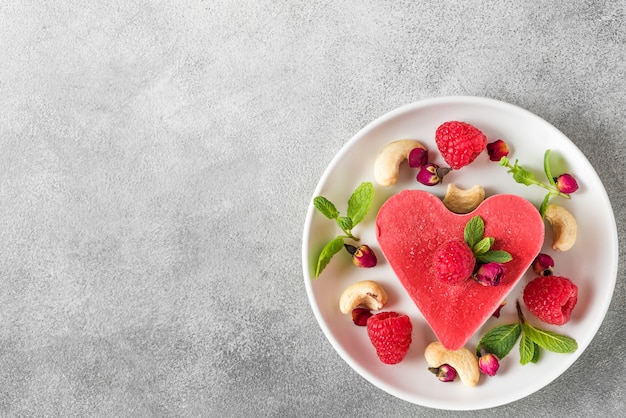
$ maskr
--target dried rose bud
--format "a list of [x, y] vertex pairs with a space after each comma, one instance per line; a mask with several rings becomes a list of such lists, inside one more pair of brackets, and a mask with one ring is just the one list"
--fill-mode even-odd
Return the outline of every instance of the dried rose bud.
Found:
[[446, 167], [442, 168], [435, 164], [431, 163], [427, 163], [421, 167], [417, 175], [416, 179], [422, 184], [429, 186], [433, 186], [440, 183], [445, 175], [449, 173], [451, 169]]
[[437, 368], [431, 367], [427, 369], [436, 375], [438, 379], [442, 382], [450, 382], [454, 380], [457, 376], [457, 371], [451, 366], [447, 364], [444, 364]]
[[344, 244], [344, 246], [348, 252], [352, 255], [352, 260], [354, 265], [358, 267], [370, 268], [376, 266], [377, 262], [377, 258], [375, 254], [371, 248], [366, 245], [362, 245], [358, 248], [349, 244]]
[[408, 157], [408, 163], [411, 168], [418, 168], [428, 163], [428, 149], [418, 147], [411, 150]]
[[498, 318], [500, 317], [500, 313], [502, 309], [506, 304], [506, 300], [504, 300], [494, 312], [492, 315], [493, 317]]
[[532, 264], [532, 268], [535, 273], [541, 276], [548, 276], [553, 275], [554, 260], [548, 254], [540, 253], [535, 259]]
[[578, 186], [577, 182], [574, 177], [567, 173], [559, 176], [555, 179], [557, 188], [560, 192], [568, 194], [573, 193], [578, 190]]
[[502, 157], [508, 156], [509, 152], [508, 145], [501, 139], [500, 139], [488, 144], [486, 146], [490, 161], [500, 161]]
[[352, 318], [355, 325], [360, 326], [365, 326], [367, 325], [367, 321], [369, 317], [373, 316], [372, 312], [369, 309], [365, 308], [356, 308], [352, 310]]
[[475, 275], [475, 280], [479, 283], [485, 286], [498, 286], [504, 274], [504, 268], [501, 263], [491, 262], [481, 265]]
[[497, 372], [499, 368], [499, 361], [498, 357], [493, 354], [485, 354], [479, 358], [479, 368], [481, 372], [489, 376], [494, 376]]

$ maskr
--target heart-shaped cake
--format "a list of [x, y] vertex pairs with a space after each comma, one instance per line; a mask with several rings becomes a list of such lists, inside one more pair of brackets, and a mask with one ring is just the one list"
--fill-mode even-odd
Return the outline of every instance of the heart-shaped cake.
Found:
[[[455, 214], [446, 208], [440, 198], [428, 192], [417, 190], [405, 190], [389, 198], [379, 210], [376, 221], [378, 242], [387, 260], [400, 281], [441, 343], [449, 350], [461, 349], [500, 305], [523, 275], [540, 251], [544, 241], [544, 224], [539, 212], [530, 202], [516, 195], [505, 194], [495, 195], [485, 199], [473, 212], [466, 214]], [[478, 214], [484, 221], [484, 237], [494, 237], [493, 250], [504, 250], [511, 254], [512, 260], [504, 264], [504, 276], [498, 286], [485, 286], [470, 278], [459, 284], [447, 284], [436, 278], [432, 271], [433, 253], [443, 244], [452, 240], [463, 240], [465, 226], [470, 219]]]

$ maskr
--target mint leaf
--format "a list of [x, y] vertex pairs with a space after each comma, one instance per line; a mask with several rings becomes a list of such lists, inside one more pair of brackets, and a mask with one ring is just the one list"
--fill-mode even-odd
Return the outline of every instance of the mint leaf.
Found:
[[326, 198], [322, 196], [316, 196], [313, 201], [315, 207], [319, 211], [325, 216], [330, 219], [335, 219], [340, 215], [334, 204]]
[[571, 353], [577, 350], [578, 346], [577, 342], [572, 338], [549, 331], [533, 327], [528, 324], [525, 328], [525, 332], [530, 339], [539, 346], [549, 351], [557, 353]]
[[500, 359], [504, 358], [512, 349], [521, 333], [521, 327], [519, 323], [511, 324], [498, 326], [488, 331], [480, 340], [476, 350], [478, 356], [482, 355], [480, 352], [482, 348], [487, 352], [494, 354]]
[[539, 211], [542, 217], [542, 219], [545, 215], [545, 213], [549, 200], [552, 195], [552, 193], [547, 193], [542, 202], [540, 206], [540, 207]]
[[336, 219], [338, 225], [344, 232], [348, 233], [353, 227], [353, 222], [351, 218], [347, 217], [340, 217]]
[[479, 216], [473, 216], [467, 223], [464, 229], [464, 239], [470, 248], [472, 248], [483, 238], [484, 232], [484, 223], [483, 219]]
[[556, 183], [551, 173], [551, 169], [549, 160], [550, 158], [551, 150], [547, 149], [544, 154], [544, 159], [543, 163], [544, 167], [544, 171], [547, 177], [550, 184], [554, 186], [556, 185]]
[[487, 253], [493, 244], [493, 243], [495, 239], [491, 237], [485, 237], [476, 243], [472, 248], [472, 250], [475, 255], [479, 255]]
[[314, 207], [330, 220], [334, 219], [345, 235], [336, 237], [323, 248], [318, 258], [315, 274], [317, 279], [335, 254], [339, 252], [344, 246], [344, 239], [349, 238], [359, 242], [359, 238], [354, 236], [351, 231], [367, 214], [373, 202], [374, 188], [371, 182], [363, 182], [353, 192], [348, 201], [348, 205], [347, 216], [339, 216], [339, 212], [333, 203], [323, 196], [318, 196], [313, 199]]
[[535, 343], [533, 343], [534, 347], [534, 353], [533, 357], [530, 361], [530, 362], [535, 363], [537, 363], [540, 357], [540, 347]]
[[511, 165], [509, 160], [505, 157], [501, 158], [499, 165], [506, 167], [508, 169], [507, 173], [511, 173], [516, 182], [528, 186], [535, 185], [541, 187], [549, 192], [549, 193], [544, 199], [540, 208], [540, 212], [543, 216], [545, 213], [545, 207], [549, 198], [553, 196], [559, 196], [568, 199], [570, 198], [569, 194], [561, 192], [556, 185], [556, 180], [552, 175], [550, 161], [551, 150], [547, 149], [544, 154], [543, 168], [545, 173], [548, 178], [548, 182], [546, 183], [538, 181], [533, 173], [518, 165], [518, 160], [515, 160], [514, 165]]
[[[535, 356], [535, 348], [540, 349], [536, 345], [528, 336], [526, 332], [523, 332], [521, 337], [519, 346], [520, 358], [520, 364], [525, 365], [532, 361]], [[524, 330], [526, 329], [525, 324], [523, 326]]]
[[516, 161], [513, 172], [513, 178], [516, 182], [524, 185], [529, 186], [533, 184], [538, 184], [533, 173], [527, 170], [522, 167], [517, 165], [517, 161]]
[[501, 250], [490, 250], [483, 254], [476, 255], [476, 259], [481, 263], [490, 263], [488, 262], [504, 263], [508, 262], [512, 260], [511, 254], [505, 251]]
[[371, 182], [363, 182], [355, 189], [348, 202], [347, 216], [352, 220], [352, 225], [355, 226], [365, 217], [369, 210], [373, 201], [374, 193], [374, 189]]
[[342, 237], [336, 237], [326, 245], [322, 250], [318, 258], [317, 268], [316, 269], [315, 278], [318, 278], [321, 273], [328, 264], [334, 255], [338, 253], [343, 248], [344, 242]]

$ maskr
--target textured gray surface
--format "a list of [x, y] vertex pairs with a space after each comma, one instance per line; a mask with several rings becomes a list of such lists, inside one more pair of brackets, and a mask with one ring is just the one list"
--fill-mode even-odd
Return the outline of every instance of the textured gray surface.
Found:
[[540, 392], [505, 407], [465, 414], [477, 416], [612, 416], [626, 409], [626, 346], [624, 269], [626, 146], [626, 30], [625, 1], [560, 2], [541, 0], [513, 2], [481, 1], [201, 1], [195, 0], [122, 2], [13, 0], [0, 4], [0, 386], [0, 416], [455, 416], [459, 413], [429, 410], [394, 398], [363, 380], [335, 353], [315, 321], [304, 290], [300, 258], [302, 223], [316, 183], [337, 150], [365, 124], [395, 107], [427, 97], [447, 95], [482, 95], [518, 104], [554, 124], [582, 149], [602, 178], [614, 208], [621, 247], [617, 287], [607, 318], [588, 350], [566, 373]]

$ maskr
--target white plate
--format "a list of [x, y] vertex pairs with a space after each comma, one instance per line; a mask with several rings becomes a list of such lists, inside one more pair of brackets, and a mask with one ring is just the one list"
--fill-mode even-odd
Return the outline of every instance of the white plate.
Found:
[[[518, 400], [544, 387], [564, 372], [585, 350], [603, 321], [613, 294], [617, 274], [618, 242], [614, 216], [605, 190], [597, 174], [580, 150], [556, 128], [534, 114], [513, 105], [490, 99], [473, 97], [446, 97], [425, 100], [399, 108], [370, 123], [350, 140], [333, 159], [323, 175], [313, 195], [322, 195], [331, 200], [344, 216], [350, 194], [362, 181], [371, 181], [375, 187], [375, 201], [367, 217], [352, 231], [377, 252], [379, 263], [374, 269], [360, 269], [352, 266], [347, 252], [336, 255], [317, 280], [313, 279], [316, 260], [322, 247], [341, 232], [335, 224], [322, 215], [310, 203], [304, 227], [302, 256], [305, 284], [312, 309], [323, 331], [334, 348], [353, 369], [377, 387], [401, 399], [427, 407], [452, 410], [473, 410], [493, 407]], [[546, 148], [551, 148], [555, 175], [566, 171], [578, 178], [580, 189], [568, 200], [556, 197], [551, 202], [562, 204], [573, 213], [579, 224], [578, 241], [569, 252], [556, 253], [550, 248], [551, 232], [547, 227], [543, 250], [555, 259], [557, 274], [571, 278], [579, 288], [579, 299], [570, 321], [562, 327], [546, 326], [528, 313], [526, 318], [533, 324], [577, 339], [580, 348], [573, 354], [556, 354], [544, 351], [538, 364], [519, 365], [518, 344], [502, 362], [496, 377], [482, 376], [478, 387], [468, 387], [459, 382], [441, 383], [428, 371], [423, 356], [425, 346], [436, 338], [384, 259], [375, 237], [375, 219], [378, 209], [388, 197], [404, 189], [425, 189], [443, 198], [448, 182], [464, 188], [477, 184], [483, 185], [488, 195], [506, 192], [521, 195], [538, 206], [544, 196], [543, 189], [515, 183], [504, 167], [490, 161], [485, 151], [470, 165], [445, 177], [443, 184], [428, 188], [415, 181], [416, 171], [403, 164], [399, 183], [388, 188], [377, 185], [373, 176], [374, 160], [379, 151], [390, 141], [405, 138], [417, 139], [430, 150], [430, 161], [445, 166], [434, 142], [434, 133], [438, 125], [449, 120], [461, 120], [475, 125], [485, 133], [490, 142], [502, 137], [510, 147], [510, 160], [519, 159], [520, 164], [543, 179], [543, 156]], [[398, 365], [385, 365], [379, 361], [363, 327], [354, 326], [349, 315], [340, 314], [338, 300], [343, 290], [352, 283], [366, 279], [377, 280], [388, 290], [390, 301], [384, 309], [407, 313], [413, 321], [413, 342], [406, 358]], [[472, 350], [482, 335], [495, 325], [516, 322], [515, 300], [532, 275], [527, 273], [510, 295], [499, 319], [491, 318], [467, 344]]]

